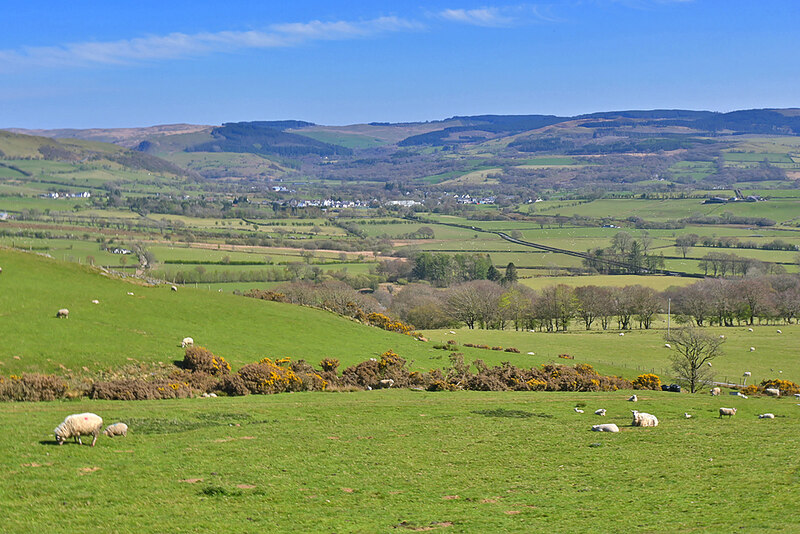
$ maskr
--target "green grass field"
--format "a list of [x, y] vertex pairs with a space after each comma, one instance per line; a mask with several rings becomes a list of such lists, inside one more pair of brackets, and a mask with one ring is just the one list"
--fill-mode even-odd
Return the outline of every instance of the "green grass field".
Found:
[[[657, 415], [661, 424], [654, 428], [631, 428], [629, 392], [602, 393], [472, 392], [434, 393], [390, 390], [354, 393], [302, 393], [232, 398], [121, 402], [97, 401], [4, 404], [0, 413], [0, 466], [3, 471], [3, 531], [10, 533], [41, 531], [60, 533], [80, 531], [195, 532], [517, 532], [798, 531], [800, 518], [790, 511], [800, 507], [800, 410], [790, 399], [717, 397], [640, 391], [637, 409]], [[95, 449], [70, 443], [55, 447], [52, 429], [68, 414], [86, 411], [98, 412], [106, 422], [127, 421], [131, 431], [126, 439], [101, 436]], [[599, 423], [617, 423], [620, 434], [592, 433], [590, 427]], [[720, 405], [739, 408], [732, 420], [716, 417]], [[756, 418], [764, 411], [776, 414], [774, 421]], [[606, 418], [591, 414], [599, 406], [608, 410]], [[585, 414], [574, 413], [575, 405], [584, 406]]]

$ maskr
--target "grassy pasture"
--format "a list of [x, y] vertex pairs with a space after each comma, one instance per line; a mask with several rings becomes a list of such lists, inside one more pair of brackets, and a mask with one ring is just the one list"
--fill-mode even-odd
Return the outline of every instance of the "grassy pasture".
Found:
[[611, 287], [621, 287], [629, 285], [641, 285], [662, 291], [672, 286], [679, 286], [690, 285], [698, 280], [692, 278], [657, 276], [617, 275], [590, 275], [583, 276], [540, 277], [521, 279], [519, 283], [536, 290], [553, 285], [564, 284], [575, 287], [593, 285]]
[[289, 130], [290, 132], [317, 140], [322, 142], [341, 146], [354, 149], [372, 148], [386, 144], [383, 140], [364, 135], [334, 131], [301, 129]]
[[[0, 435], [0, 464], [5, 476], [0, 499], [5, 533], [40, 531], [63, 533], [93, 529], [123, 531], [133, 524], [138, 532], [398, 532], [420, 530], [439, 532], [554, 532], [713, 531], [798, 531], [798, 515], [786, 512], [800, 507], [800, 415], [792, 400], [765, 398], [742, 399], [640, 391], [637, 409], [657, 415], [661, 424], [655, 428], [630, 428], [629, 392], [602, 393], [476, 392], [431, 393], [389, 390], [343, 394], [305, 393], [230, 398], [124, 402], [96, 401], [4, 404], [0, 410], [0, 426], [11, 430]], [[131, 429], [127, 438], [100, 438], [95, 448], [71, 444], [54, 446], [52, 430], [67, 414], [86, 411], [98, 412], [106, 422], [127, 421]], [[617, 423], [619, 434], [590, 433], [591, 424]], [[717, 419], [719, 406], [736, 406], [739, 412], [731, 419]], [[758, 420], [757, 413], [775, 412], [775, 420]], [[601, 406], [609, 411], [604, 419], [590, 413]], [[574, 413], [575, 405], [584, 406], [585, 414]]]
[[[316, 365], [324, 357], [336, 357], [349, 366], [392, 348], [407, 359], [425, 364], [436, 351], [410, 337], [364, 326], [324, 311], [239, 297], [189, 288], [171, 292], [168, 286], [146, 287], [102, 276], [84, 266], [66, 263], [22, 252], [0, 249], [0, 265], [3, 269], [0, 281], [0, 374], [34, 371], [55, 372], [61, 364], [79, 373], [83, 366], [92, 369], [115, 367], [135, 361], [151, 362], [183, 359], [179, 341], [189, 335], [198, 343], [227, 358], [235, 368], [266, 356], [290, 356], [296, 359], [303, 358]], [[69, 319], [55, 319], [55, 311], [66, 306], [70, 311]], [[99, 299], [100, 305], [91, 304], [92, 299]]]
[[[561, 363], [590, 363], [600, 371], [632, 378], [643, 372], [654, 370], [659, 375], [669, 367], [670, 350], [665, 347], [666, 315], [657, 320], [652, 329], [627, 331], [623, 337], [619, 336], [619, 330], [602, 331], [597, 323], [592, 331], [584, 331], [580, 323], [574, 322], [570, 331], [563, 333], [536, 333], [508, 330], [477, 330], [459, 329], [454, 336], [447, 330], [425, 331], [425, 336], [434, 341], [442, 342], [453, 338], [459, 343], [485, 344], [491, 346], [514, 347], [522, 351], [518, 356], [483, 349], [481, 357], [496, 359], [499, 354], [500, 361], [529, 361], [533, 364], [555, 361]], [[731, 381], [739, 380], [745, 370], [753, 373], [749, 383], [758, 382], [764, 379], [780, 378], [800, 383], [800, 362], [794, 356], [800, 334], [800, 325], [782, 325], [782, 334], [777, 334], [775, 326], [754, 326], [754, 332], [748, 332], [747, 327], [719, 328], [707, 328], [703, 330], [713, 335], [725, 335], [724, 352], [714, 363], [716, 379], [720, 381], [727, 378]], [[574, 355], [575, 361], [560, 359], [558, 354]], [[756, 348], [755, 352], [748, 351], [751, 346]], [[534, 351], [534, 356], [526, 355]]]

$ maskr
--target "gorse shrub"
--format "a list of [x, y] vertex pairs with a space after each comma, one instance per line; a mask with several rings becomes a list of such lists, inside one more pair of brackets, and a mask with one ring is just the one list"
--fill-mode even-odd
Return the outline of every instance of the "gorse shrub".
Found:
[[640, 375], [635, 379], [631, 383], [634, 389], [649, 390], [659, 390], [661, 387], [661, 381], [659, 377], [654, 374], [649, 373]]
[[775, 379], [770, 379], [761, 381], [761, 386], [763, 389], [772, 388], [779, 389], [782, 395], [793, 395], [800, 392], [800, 386], [793, 382], [787, 380]]
[[331, 358], [327, 358], [320, 361], [320, 366], [324, 372], [336, 372], [337, 368], [339, 367], [340, 363], [338, 359]]
[[272, 360], [268, 358], [264, 358], [258, 362], [245, 365], [240, 369], [238, 373], [250, 393], [259, 394], [268, 394], [302, 390], [303, 382], [287, 364], [289, 363], [286, 359]]
[[0, 377], [0, 400], [9, 401], [49, 401], [66, 398], [68, 390], [68, 384], [63, 378], [53, 375], [45, 375], [36, 373], [26, 374], [21, 376], [13, 375], [6, 377]]
[[98, 381], [93, 384], [89, 393], [90, 398], [105, 400], [146, 400], [163, 399], [186, 398], [192, 396], [193, 392], [188, 383], [161, 379], [150, 381], [138, 379], [121, 379], [112, 381]]
[[231, 370], [230, 364], [222, 356], [215, 356], [212, 352], [201, 346], [191, 346], [186, 348], [183, 363], [183, 367], [191, 371], [202, 372], [215, 376], [221, 376], [229, 374]]

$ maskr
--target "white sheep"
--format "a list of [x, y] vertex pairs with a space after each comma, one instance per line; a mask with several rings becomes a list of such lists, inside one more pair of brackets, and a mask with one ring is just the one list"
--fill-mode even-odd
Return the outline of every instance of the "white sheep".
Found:
[[181, 347], [184, 348], [188, 346], [193, 346], [194, 342], [193, 338], [189, 337], [184, 337], [181, 343]]
[[775, 331], [779, 334], [782, 334], [782, 331], [779, 329], [778, 329]]
[[625, 335], [624, 333], [620, 333], [619, 336], [621, 336], [621, 337]]
[[132, 296], [135, 294], [132, 292], [127, 292], [127, 295]]
[[449, 330], [449, 334], [453, 335], [457, 333], [456, 332], [451, 330], [450, 332]]
[[64, 309], [60, 309], [57, 311], [56, 318], [68, 318], [69, 314], [69, 310], [65, 308]]
[[665, 343], [664, 346], [666, 348], [671, 349], [671, 345], [669, 343]]
[[99, 304], [99, 300], [95, 299], [90, 302], [93, 304]]
[[795, 395], [794, 393], [794, 397], [800, 399], [800, 393], [796, 393]]
[[780, 390], [777, 388], [767, 388], [764, 390], [767, 395], [778, 397], [780, 396]]
[[710, 392], [712, 396], [716, 396], [720, 395], [721, 391], [722, 390], [718, 387], [713, 387]]
[[0, 268], [0, 274], [2, 274], [2, 268]]
[[686, 413], [685, 411], [684, 416], [686, 419], [692, 418], [692, 415], [687, 412]]
[[615, 433], [620, 431], [617, 425], [612, 423], [606, 423], [608, 424], [593, 425], [591, 430], [598, 432], [611, 432]]
[[723, 414], [729, 416], [729, 418], [736, 414], [737, 409], [736, 408], [732, 408], [720, 407], [719, 410], [719, 418], [722, 418]]
[[577, 407], [575, 407], [574, 410], [577, 413], [582, 414], [585, 412]]
[[632, 426], [643, 427], [654, 427], [658, 426], [658, 419], [653, 415], [648, 413], [640, 412], [635, 410], [631, 410], [633, 417]]
[[744, 399], [748, 399], [748, 396], [740, 392], [737, 392], [737, 396]]
[[528, 352], [527, 355], [535, 355], [535, 353], [533, 352]]
[[125, 423], [119, 422], [107, 426], [103, 433], [105, 435], [109, 437], [120, 436], [126, 437], [127, 435], [128, 427]]
[[706, 362], [708, 367], [712, 367], [712, 363], [710, 362]]
[[633, 402], [637, 402], [638, 400], [638, 398], [636, 394], [633, 395], [627, 399], [628, 401]]
[[725, 335], [719, 335], [720, 340], [721, 339], [725, 339]]
[[766, 414], [761, 414], [758, 416], [760, 420], [761, 419], [774, 419], [775, 417], [775, 415], [771, 413], [764, 413]]
[[177, 286], [173, 285], [171, 287], [171, 291], [176, 291], [178, 290]]
[[394, 380], [392, 379], [383, 379], [378, 382], [379, 389], [380, 388], [391, 388], [394, 384]]
[[743, 376], [746, 377], [751, 377], [751, 372], [747, 371], [745, 372], [744, 372]]
[[94, 446], [100, 433], [103, 423], [102, 418], [94, 413], [81, 413], [67, 416], [63, 422], [55, 428], [54, 432], [56, 440], [60, 446], [70, 437], [74, 438], [76, 442], [82, 445], [80, 435], [93, 435], [91, 446]]
[[596, 414], [594, 415], [605, 416], [606, 414], [606, 409], [599, 409], [594, 412]]
[[753, 332], [755, 330], [752, 328], [753, 327], [749, 328], [748, 329], [749, 332]]
[[756, 350], [754, 346], [753, 348], [752, 345], [749, 349], [750, 352], [754, 352]]

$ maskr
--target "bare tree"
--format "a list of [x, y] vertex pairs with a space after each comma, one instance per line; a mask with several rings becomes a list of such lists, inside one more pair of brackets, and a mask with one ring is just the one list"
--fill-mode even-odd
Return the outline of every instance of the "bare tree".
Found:
[[692, 326], [687, 326], [673, 331], [664, 336], [671, 346], [673, 353], [671, 357], [671, 368], [679, 382], [685, 383], [691, 393], [695, 393], [711, 382], [714, 375], [711, 361], [715, 359], [722, 354], [721, 347], [725, 340], [721, 338], [707, 334]]

